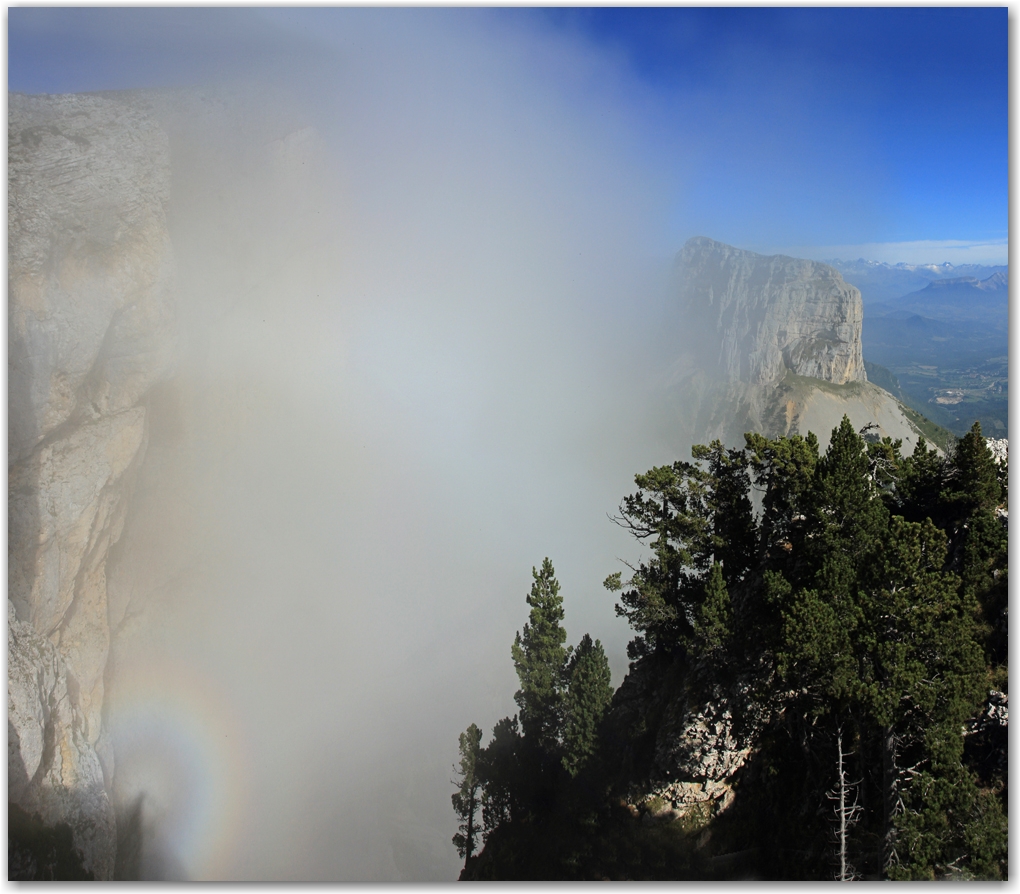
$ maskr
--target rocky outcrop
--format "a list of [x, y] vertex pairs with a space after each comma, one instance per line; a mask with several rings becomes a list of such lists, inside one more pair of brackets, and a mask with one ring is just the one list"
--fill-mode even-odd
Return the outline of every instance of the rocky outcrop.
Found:
[[1008, 465], [1008, 439], [1004, 438], [1000, 439], [992, 438], [986, 438], [986, 443], [996, 463], [1001, 466]]
[[680, 310], [685, 323], [698, 331], [703, 364], [726, 379], [760, 385], [776, 384], [789, 372], [839, 385], [867, 380], [861, 351], [862, 303], [859, 290], [845, 282], [839, 272], [826, 264], [782, 256], [764, 256], [697, 236], [687, 242], [675, 261], [680, 274]]
[[713, 686], [709, 696], [692, 705], [686, 697], [673, 702], [667, 710], [656, 737], [654, 796], [669, 804], [675, 814], [682, 816], [699, 809], [710, 808], [713, 814], [723, 812], [733, 801], [732, 779], [749, 758], [757, 735], [768, 719], [766, 709], [755, 703], [748, 685], [743, 684], [731, 692], [718, 685]]
[[8, 278], [9, 486], [9, 799], [50, 826], [67, 822], [86, 869], [99, 879], [112, 877], [116, 825], [109, 797], [113, 760], [103, 729], [104, 674], [110, 643], [106, 585], [107, 556], [122, 533], [131, 480], [144, 454], [147, 434], [144, 395], [172, 366], [176, 330], [173, 306], [174, 262], [166, 222], [170, 169], [166, 136], [142, 104], [111, 95], [27, 96], [11, 94], [9, 100]]
[[635, 662], [613, 700], [608, 729], [651, 758], [647, 766], [634, 768], [638, 773], [629, 798], [633, 809], [654, 821], [684, 820], [686, 825], [698, 827], [730, 807], [735, 797], [734, 781], [751, 756], [760, 735], [772, 717], [773, 704], [760, 698], [753, 674], [746, 673], [723, 684], [707, 680], [704, 665], [689, 666], [681, 658], [664, 667], [661, 659], [649, 656]]
[[[114, 815], [96, 747], [95, 734], [75, 674], [50, 640], [37, 634], [31, 625], [18, 620], [10, 600], [8, 604], [8, 802], [22, 808], [27, 814], [40, 817], [50, 828], [64, 823], [71, 828], [74, 849], [79, 853], [83, 868], [97, 879], [110, 879], [114, 866], [116, 831]], [[47, 877], [46, 867], [37, 867], [37, 878]]]

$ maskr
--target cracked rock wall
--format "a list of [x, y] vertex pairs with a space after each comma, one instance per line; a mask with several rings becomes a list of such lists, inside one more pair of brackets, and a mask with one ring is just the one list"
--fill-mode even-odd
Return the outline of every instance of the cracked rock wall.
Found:
[[104, 675], [110, 644], [106, 584], [106, 557], [122, 533], [130, 484], [145, 452], [147, 434], [145, 394], [171, 370], [175, 350], [174, 263], [166, 222], [170, 167], [167, 138], [141, 100], [124, 95], [9, 96], [8, 212], [9, 600], [8, 612], [9, 800], [51, 824], [69, 822], [86, 867], [100, 880], [112, 877], [117, 842], [110, 796], [114, 759], [102, 726]]
[[704, 330], [700, 342], [710, 353], [701, 359], [705, 366], [717, 368], [727, 380], [769, 386], [781, 380], [788, 370], [799, 376], [815, 378], [839, 385], [866, 381], [861, 345], [863, 310], [860, 292], [843, 280], [839, 272], [826, 264], [779, 255], [764, 256], [700, 237], [689, 239], [675, 261], [681, 276], [680, 310], [685, 323]]

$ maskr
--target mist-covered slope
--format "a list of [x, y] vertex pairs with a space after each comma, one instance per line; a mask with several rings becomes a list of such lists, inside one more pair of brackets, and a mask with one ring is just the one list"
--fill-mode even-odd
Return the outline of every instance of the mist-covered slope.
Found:
[[[98, 875], [160, 879], [444, 880], [458, 872], [448, 805], [450, 740], [468, 710], [496, 716], [508, 674], [496, 656], [517, 620], [519, 583], [542, 550], [554, 549], [575, 590], [593, 595], [579, 614], [611, 647], [618, 673], [625, 643], [600, 595], [604, 556], [627, 548], [605, 516], [634, 470], [662, 449], [651, 423], [650, 364], [639, 355], [660, 311], [659, 271], [640, 254], [655, 203], [640, 166], [621, 165], [612, 147], [618, 127], [549, 95], [545, 78], [499, 56], [490, 74], [524, 92], [496, 108], [478, 101], [475, 63], [451, 45], [450, 68], [421, 83], [418, 33], [399, 67], [382, 63], [369, 41], [346, 60], [372, 77], [337, 93], [328, 80], [72, 97], [11, 99], [11, 596], [10, 695], [12, 799], [58, 834], [66, 818], [88, 869]], [[19, 576], [61, 596], [41, 631], [26, 631], [42, 602]], [[42, 780], [60, 804], [48, 813], [34, 793]], [[66, 188], [79, 205], [47, 211]], [[463, 136], [451, 163], [450, 128]], [[52, 735], [78, 751], [53, 750]], [[509, 138], [523, 126], [534, 140]]]

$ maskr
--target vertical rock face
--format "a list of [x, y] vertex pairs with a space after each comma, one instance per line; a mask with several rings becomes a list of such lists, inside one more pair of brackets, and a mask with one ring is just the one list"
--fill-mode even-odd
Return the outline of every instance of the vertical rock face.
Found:
[[681, 277], [680, 305], [684, 323], [695, 326], [700, 334], [701, 364], [731, 380], [757, 385], [777, 384], [789, 370], [797, 375], [819, 379], [839, 385], [866, 380], [861, 348], [862, 302], [859, 291], [844, 281], [838, 271], [826, 264], [782, 256], [764, 256], [719, 243], [704, 237], [689, 239], [676, 260]]
[[9, 569], [9, 799], [50, 825], [68, 822], [86, 868], [99, 880], [113, 875], [116, 828], [108, 794], [114, 766], [102, 726], [104, 673], [110, 642], [106, 589], [106, 559], [123, 530], [128, 488], [146, 445], [145, 392], [169, 371], [174, 353], [173, 258], [165, 217], [169, 186], [169, 160], [166, 136], [140, 103], [104, 95], [28, 96], [9, 94], [9, 191], [8, 195]]
[[862, 300], [858, 290], [844, 281], [839, 272], [826, 264], [783, 256], [763, 256], [700, 237], [688, 241], [675, 260], [678, 283], [676, 353], [669, 384], [671, 410], [681, 441], [706, 443], [716, 437], [729, 444], [741, 444], [745, 432], [756, 431], [774, 437], [815, 432], [824, 448], [831, 431], [846, 414], [857, 429], [870, 426], [879, 435], [902, 439], [905, 452], [914, 448], [920, 430], [894, 396], [867, 381], [862, 354]]

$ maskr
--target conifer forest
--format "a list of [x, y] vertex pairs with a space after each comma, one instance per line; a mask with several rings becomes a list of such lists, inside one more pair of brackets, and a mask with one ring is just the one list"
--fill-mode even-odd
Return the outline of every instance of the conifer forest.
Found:
[[747, 433], [743, 447], [694, 446], [691, 458], [638, 473], [614, 520], [647, 547], [642, 561], [605, 580], [634, 636], [628, 648], [631, 672], [614, 693], [603, 645], [585, 635], [575, 647], [566, 643], [564, 598], [549, 558], [533, 571], [529, 618], [509, 649], [519, 681], [515, 715], [500, 720], [487, 736], [474, 723], [460, 737], [453, 806], [461, 825], [454, 842], [465, 861], [461, 879], [764, 879], [1006, 879], [1008, 826], [1005, 724], [995, 722], [1007, 697], [1007, 469], [992, 457], [978, 423], [945, 456], [922, 441], [904, 457], [900, 442], [855, 429], [845, 416], [823, 454], [815, 435], [769, 438]]

